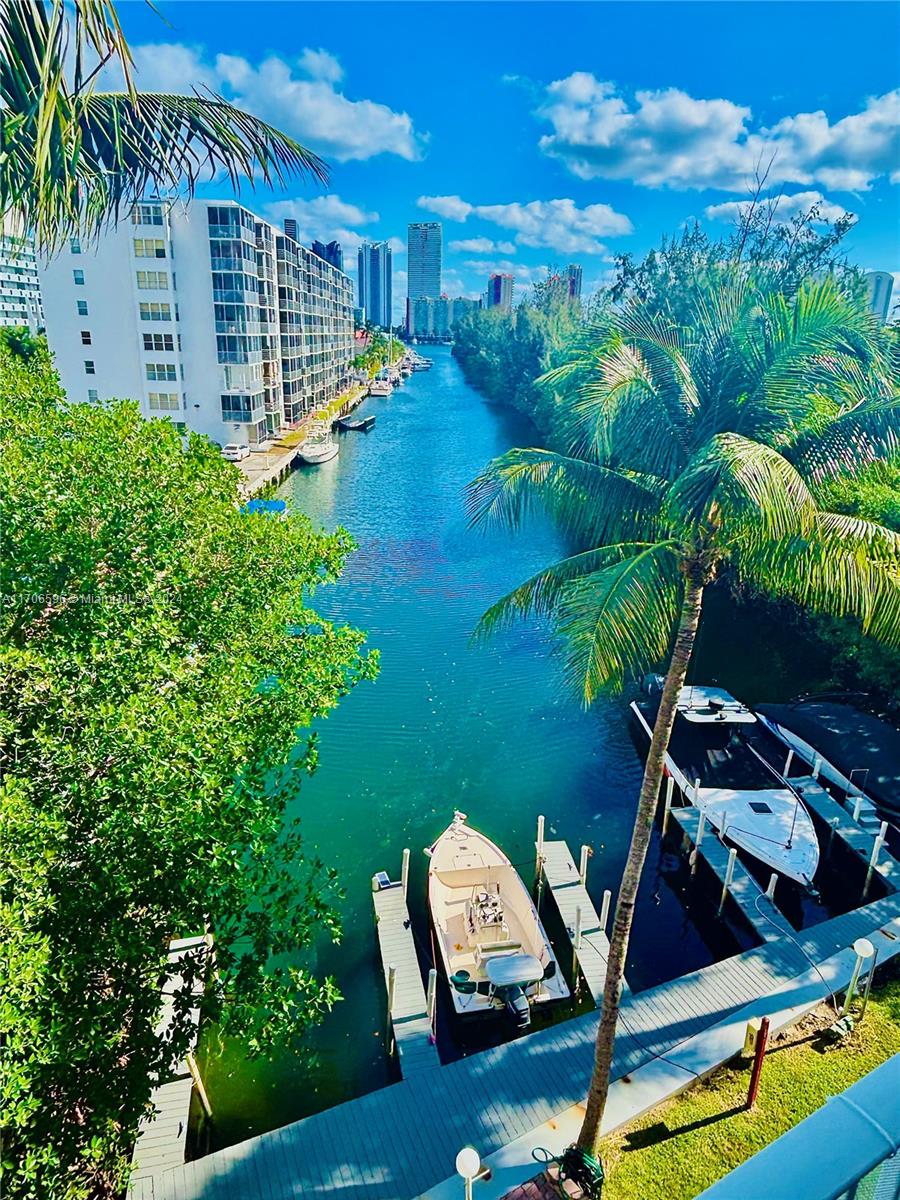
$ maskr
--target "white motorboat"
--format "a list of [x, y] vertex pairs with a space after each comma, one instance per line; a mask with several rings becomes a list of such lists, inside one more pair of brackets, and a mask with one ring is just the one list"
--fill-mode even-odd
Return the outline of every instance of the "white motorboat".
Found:
[[310, 465], [318, 465], [334, 459], [339, 454], [339, 443], [334, 437], [329, 423], [323, 422], [312, 427], [304, 440], [299, 447], [297, 454], [301, 461]]
[[369, 387], [369, 395], [373, 397], [384, 397], [392, 395], [393, 391], [393, 387], [389, 380], [376, 378], [371, 383]]
[[[721, 688], [689, 685], [682, 688], [665, 766], [687, 801], [700, 809], [717, 834], [780, 874], [810, 887], [819, 862], [819, 846], [815, 828], [799, 791], [766, 759], [765, 746], [754, 743], [770, 736], [752, 711]], [[660, 698], [633, 702], [631, 708], [646, 736], [651, 737]]]
[[437, 947], [447, 976], [456, 1013], [465, 1017], [507, 1012], [520, 1030], [528, 1027], [532, 1006], [566, 999], [570, 993], [527, 887], [504, 853], [484, 835], [468, 826], [466, 815], [457, 811], [450, 826], [429, 849], [428, 898]]

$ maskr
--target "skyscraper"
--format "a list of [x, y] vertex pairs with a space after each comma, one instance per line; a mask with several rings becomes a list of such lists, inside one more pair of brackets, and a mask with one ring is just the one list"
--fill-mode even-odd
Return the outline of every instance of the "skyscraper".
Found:
[[488, 308], [498, 308], [505, 312], [511, 312], [512, 308], [514, 285], [514, 279], [512, 275], [495, 273], [490, 276], [488, 283], [486, 296]]
[[[33, 332], [43, 325], [43, 314], [37, 264], [33, 240], [23, 235], [17, 223], [8, 217], [0, 229], [0, 326], [28, 326]], [[80, 246], [77, 237], [70, 240], [70, 246]]]
[[[413, 300], [424, 297], [437, 299], [441, 294], [442, 242], [442, 225], [437, 222], [409, 223], [408, 230], [408, 299]], [[410, 307], [408, 303], [407, 308], [407, 325], [410, 326]]]
[[332, 241], [327, 244], [315, 239], [311, 244], [312, 251], [320, 258], [327, 262], [338, 270], [343, 272], [343, 254], [341, 244], [336, 241]]
[[887, 322], [890, 314], [890, 307], [893, 288], [893, 276], [887, 272], [878, 271], [868, 273], [865, 278], [869, 288], [869, 306], [871, 311], [880, 318], [881, 322]]
[[581, 297], [582, 290], [583, 270], [581, 265], [577, 264], [569, 264], [566, 271], [566, 278], [569, 298], [578, 299]]
[[365, 310], [366, 319], [374, 324], [386, 329], [392, 328], [392, 252], [388, 243], [383, 241], [375, 243], [363, 242], [358, 251], [358, 292], [359, 306]]

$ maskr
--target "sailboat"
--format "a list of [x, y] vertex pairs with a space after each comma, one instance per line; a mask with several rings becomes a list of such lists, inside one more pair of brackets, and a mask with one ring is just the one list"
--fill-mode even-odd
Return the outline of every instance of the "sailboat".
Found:
[[529, 1027], [532, 1007], [565, 999], [570, 993], [527, 887], [505, 854], [483, 834], [468, 826], [466, 814], [456, 811], [451, 824], [429, 849], [428, 898], [437, 948], [449, 982], [454, 1009], [461, 1018], [506, 1013], [520, 1030]]
[[[810, 888], [819, 862], [819, 845], [814, 825], [800, 794], [767, 759], [757, 739], [768, 736], [753, 712], [722, 688], [706, 686], [684, 686], [681, 691], [665, 766], [688, 802], [698, 807], [723, 841], [727, 840], [776, 872]], [[658, 695], [630, 706], [642, 730], [651, 738], [660, 700]]]

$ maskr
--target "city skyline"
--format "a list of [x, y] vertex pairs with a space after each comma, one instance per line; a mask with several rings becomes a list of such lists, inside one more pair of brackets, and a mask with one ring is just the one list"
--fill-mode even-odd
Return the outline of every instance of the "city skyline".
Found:
[[[275, 6], [262, 0], [243, 21], [240, 1], [230, 7], [234, 19], [211, 27], [206, 4], [161, 2], [161, 13], [172, 24], [164, 33], [154, 12], [132, 4], [121, 11], [142, 88], [188, 92], [195, 81], [236, 100], [319, 152], [332, 166], [327, 188], [304, 182], [254, 201], [268, 220], [297, 219], [302, 242], [338, 240], [351, 264], [361, 241], [391, 241], [396, 322], [402, 319], [407, 289], [404, 228], [411, 221], [441, 220], [444, 225], [443, 288], [448, 294], [478, 296], [490, 273], [514, 273], [521, 292], [551, 269], [581, 262], [585, 296], [609, 280], [617, 253], [638, 257], [696, 217], [714, 237], [727, 234], [758, 168], [770, 167], [765, 195], [782, 195], [779, 218], [787, 220], [817, 202], [821, 221], [851, 212], [860, 218], [844, 243], [849, 259], [865, 271], [900, 272], [898, 157], [897, 8], [878, 4], [832, 4], [816, 28], [816, 55], [808, 56], [809, 8], [782, 3], [767, 8], [771, 21], [745, 22], [737, 6], [532, 5], [531, 13], [554, 27], [554, 37], [539, 43], [507, 20], [506, 5], [474, 3], [465, 9], [481, 32], [474, 45], [463, 24], [447, 25], [439, 5], [417, 10], [417, 29], [431, 52], [387, 73], [371, 51], [374, 38], [388, 42], [409, 36], [405, 10], [399, 5], [357, 3], [337, 33], [331, 5]], [[471, 85], [451, 106], [433, 79], [453, 77], [464, 52]], [[204, 184], [200, 194], [225, 196], [222, 183]], [[656, 33], [651, 45], [642, 34], [649, 19]], [[757, 62], [767, 62], [766, 85]]]

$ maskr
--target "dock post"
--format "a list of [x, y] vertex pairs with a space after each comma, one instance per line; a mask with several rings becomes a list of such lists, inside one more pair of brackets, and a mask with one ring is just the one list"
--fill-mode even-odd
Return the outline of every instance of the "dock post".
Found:
[[737, 852], [735, 848], [730, 848], [723, 887], [718, 912], [718, 916], [722, 914], [730, 886], [732, 882]]
[[666, 788], [662, 824], [662, 835], [666, 834], [671, 808], [675, 781], [673, 776], [669, 775], [666, 781]]
[[864, 900], [867, 895], [873, 873], [876, 869], [878, 859], [886, 837], [888, 825], [887, 821], [882, 821], [879, 832], [875, 838], [866, 874], [862, 896]]
[[813, 761], [811, 774], [813, 779], [817, 781], [821, 770], [822, 760], [820, 755], [816, 754]]
[[778, 880], [778, 876], [777, 872], [772, 872], [765, 894], [768, 899], [774, 904], [774, 896], [776, 885]]
[[542, 871], [544, 840], [544, 833], [545, 819], [544, 815], [539, 815], [537, 819], [536, 854], [535, 879], [535, 883], [539, 883]]
[[429, 1021], [434, 1030], [436, 1005], [437, 975], [437, 970], [433, 967], [429, 969], [426, 1002], [426, 1009]]
[[403, 896], [405, 901], [407, 896], [408, 886], [408, 880], [410, 857], [410, 849], [405, 847], [402, 853], [401, 878], [401, 883]]
[[611, 901], [611, 891], [607, 888], [603, 894], [601, 907], [600, 920], [601, 931], [605, 934], [607, 933], [608, 919]]
[[700, 781], [699, 777], [696, 777], [694, 782], [693, 795], [693, 803], [698, 806], [700, 786]]
[[588, 859], [592, 852], [588, 845], [582, 845], [581, 850], [579, 869], [579, 878], [582, 886], [586, 886], [586, 880]]
[[835, 833], [839, 824], [840, 818], [836, 816], [829, 823], [829, 834], [826, 849], [826, 861], [830, 859]]
[[861, 810], [863, 799], [862, 795], [858, 795], [855, 800], [852, 813], [852, 817], [855, 822], [858, 822]]
[[582, 929], [582, 911], [581, 906], [576, 906], [573, 944], [572, 974], [575, 985], [576, 997], [580, 990], [580, 983], [578, 957], [578, 953], [581, 945]]
[[702, 842], [705, 830], [706, 820], [705, 812], [701, 811], [699, 815], [697, 830], [695, 840], [695, 846], [698, 850]]
[[388, 1042], [388, 1051], [389, 1055], [393, 1055], [394, 1051], [394, 1040], [392, 1034], [392, 1014], [396, 983], [396, 964], [390, 963], [388, 969], [387, 1002]]
[[757, 1097], [762, 1068], [768, 1040], [770, 1021], [765, 1015], [761, 1020], [760, 1027], [756, 1040], [754, 1059], [746, 1104], [746, 1108], [750, 1111], [754, 1107]]
[[791, 747], [788, 751], [784, 767], [782, 773], [785, 778], [787, 778], [793, 761], [794, 751]]

